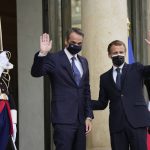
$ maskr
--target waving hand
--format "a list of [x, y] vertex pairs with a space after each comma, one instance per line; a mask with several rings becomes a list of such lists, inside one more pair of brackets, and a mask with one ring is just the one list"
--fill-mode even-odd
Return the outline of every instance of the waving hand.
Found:
[[149, 46], [150, 44], [150, 29], [148, 32], [148, 36], [146, 40], [145, 38], [145, 40]]
[[52, 40], [50, 40], [49, 34], [45, 33], [44, 34], [40, 36], [40, 51], [42, 54], [46, 54], [51, 50], [52, 46]]

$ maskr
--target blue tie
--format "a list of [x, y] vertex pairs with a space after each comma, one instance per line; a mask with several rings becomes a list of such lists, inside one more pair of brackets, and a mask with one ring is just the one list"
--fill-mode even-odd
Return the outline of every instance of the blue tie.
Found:
[[79, 85], [81, 77], [81, 75], [76, 65], [75, 64], [75, 59], [77, 58], [73, 57], [71, 58], [72, 60], [72, 67], [73, 75], [77, 85]]
[[116, 84], [119, 90], [120, 88], [121, 90], [121, 77], [120, 68], [117, 68], [116, 71], [117, 71]]

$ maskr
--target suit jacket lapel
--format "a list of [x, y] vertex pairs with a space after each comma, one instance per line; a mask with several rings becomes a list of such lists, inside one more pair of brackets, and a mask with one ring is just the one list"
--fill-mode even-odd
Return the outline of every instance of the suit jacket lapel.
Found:
[[[65, 50], [62, 50], [61, 55], [61, 63], [64, 68], [68, 73], [74, 82], [76, 84], [73, 74], [71, 65], [69, 60], [67, 56], [64, 51]], [[85, 75], [86, 69], [87, 69], [86, 66], [84, 59], [80, 56], [78, 55], [79, 60], [81, 63], [83, 69], [83, 73], [80, 83], [81, 84]]]
[[87, 69], [87, 65], [85, 64], [85, 60], [80, 56], [78, 55], [79, 60], [81, 64], [83, 71], [83, 75], [82, 75], [80, 83], [82, 82], [85, 75], [85, 73]]
[[73, 75], [72, 69], [69, 59], [68, 59], [66, 54], [65, 53], [63, 49], [62, 51], [60, 60], [63, 67], [68, 73], [72, 80], [75, 82]]
[[[121, 83], [121, 91], [123, 89], [125, 80], [126, 80], [127, 73], [129, 69], [128, 64], [125, 63], [122, 69]], [[113, 78], [113, 67], [112, 67], [109, 72], [110, 77], [112, 85], [119, 90], [117, 87], [115, 82]]]
[[126, 77], [127, 79], [127, 74], [129, 71], [129, 65], [125, 63], [122, 70], [121, 83], [122, 87], [121, 85], [122, 89], [121, 87], [122, 91], [125, 83]]
[[115, 87], [113, 88], [117, 88], [115, 89], [119, 90], [117, 87], [115, 82], [113, 78], [113, 67], [109, 70], [109, 74], [110, 78], [109, 76], [111, 84]]

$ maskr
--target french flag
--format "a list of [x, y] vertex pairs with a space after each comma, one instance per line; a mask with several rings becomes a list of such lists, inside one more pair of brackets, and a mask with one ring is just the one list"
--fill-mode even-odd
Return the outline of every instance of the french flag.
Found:
[[134, 58], [132, 45], [130, 37], [128, 37], [128, 60], [129, 64], [131, 64], [135, 62], [135, 59]]

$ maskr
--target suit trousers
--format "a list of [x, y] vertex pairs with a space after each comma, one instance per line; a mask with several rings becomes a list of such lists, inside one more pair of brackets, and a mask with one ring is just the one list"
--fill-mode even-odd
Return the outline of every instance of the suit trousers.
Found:
[[6, 149], [8, 142], [9, 138], [9, 134], [10, 130], [9, 132], [10, 126], [8, 114], [6, 107], [4, 107], [4, 108], [0, 114], [0, 150], [6, 150]]
[[123, 122], [124, 126], [123, 130], [122, 130], [118, 132], [112, 133], [110, 134], [111, 138], [111, 144], [112, 150], [147, 150], [147, 129], [146, 127], [134, 128], [131, 126], [126, 117], [125, 116], [124, 124]]
[[53, 137], [55, 146], [56, 146], [56, 150], [86, 150], [86, 141], [85, 128], [85, 124], [76, 123], [74, 124], [57, 124], [53, 125], [54, 131]]

